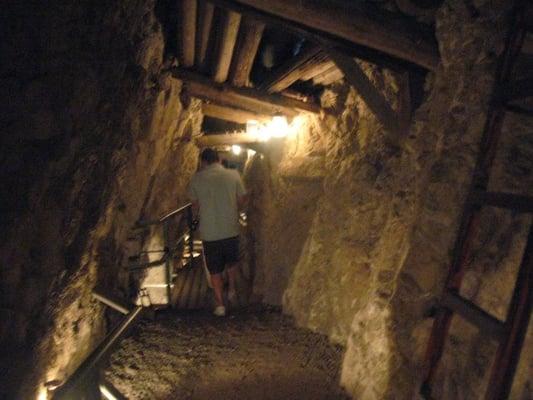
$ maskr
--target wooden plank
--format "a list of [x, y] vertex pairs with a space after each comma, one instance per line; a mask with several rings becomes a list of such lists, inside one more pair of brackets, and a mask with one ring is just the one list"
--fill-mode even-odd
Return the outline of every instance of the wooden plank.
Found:
[[490, 206], [507, 209], [527, 213], [533, 212], [533, 197], [500, 192], [489, 192], [479, 191], [473, 193], [470, 200], [475, 204], [483, 206]]
[[248, 18], [244, 18], [241, 23], [238, 42], [230, 69], [229, 78], [230, 82], [235, 86], [250, 86], [249, 79], [250, 74], [259, 46], [265, 26], [263, 22], [258, 21]]
[[314, 68], [311, 68], [305, 73], [300, 77], [300, 80], [305, 81], [312, 79], [317, 76], [320, 75], [333, 68], [337, 69], [333, 61], [329, 60], [326, 60], [314, 66]]
[[297, 115], [298, 111], [304, 112], [319, 113], [321, 108], [316, 104], [311, 102], [305, 102], [274, 94], [268, 94], [252, 88], [237, 88], [227, 84], [217, 84], [198, 74], [179, 68], [173, 68], [171, 71], [173, 76], [177, 79], [182, 80], [187, 91], [191, 96], [210, 101], [219, 104], [263, 114], [267, 114], [272, 115], [279, 112], [291, 116]]
[[502, 339], [505, 332], [505, 328], [503, 323], [470, 301], [453, 292], [446, 292], [441, 299], [441, 305], [455, 312], [471, 323], [478, 327], [483, 334], [499, 341]]
[[196, 139], [196, 144], [200, 147], [210, 147], [230, 145], [237, 144], [245, 144], [256, 143], [258, 142], [256, 137], [243, 132], [243, 133], [222, 134], [218, 134], [204, 135]]
[[283, 0], [213, 0], [215, 4], [233, 9], [239, 12], [272, 20], [273, 17], [279, 19], [282, 24], [314, 37], [318, 43], [324, 43], [321, 38], [330, 43], [325, 48], [333, 46], [337, 47], [339, 43], [337, 39], [390, 55], [394, 58], [403, 60], [430, 70], [435, 69], [439, 62], [439, 57], [437, 44], [429, 27], [416, 23], [398, 14], [381, 10], [374, 6], [357, 2], [322, 1], [310, 0], [289, 1]]
[[220, 27], [221, 31], [217, 37], [216, 56], [216, 60], [213, 73], [213, 80], [216, 82], [221, 83], [226, 81], [229, 73], [230, 64], [232, 59], [233, 53], [235, 47], [241, 19], [241, 14], [231, 11], [226, 11], [223, 16]]
[[412, 102], [410, 86], [410, 77], [408, 72], [405, 72], [398, 75], [398, 84], [399, 88], [398, 93], [398, 117], [400, 128], [402, 134], [407, 134], [409, 129], [412, 117]]
[[191, 67], [194, 65], [196, 24], [197, 4], [197, 0], [179, 0], [179, 26], [178, 30], [179, 34], [178, 43], [178, 54], [180, 65], [184, 67]]
[[214, 13], [214, 5], [211, 3], [204, 0], [198, 0], [198, 2], [196, 40], [195, 58], [194, 65], [200, 70], [205, 70], [207, 66], [207, 59], [206, 57]]
[[272, 119], [272, 116], [250, 112], [245, 110], [242, 110], [231, 107], [222, 106], [217, 104], [203, 102], [202, 106], [202, 110], [204, 115], [211, 117], [243, 124], [250, 120], [264, 121], [268, 121]]
[[506, 335], [497, 352], [493, 366], [486, 396], [487, 400], [492, 400], [507, 399], [511, 389], [514, 375], [516, 371], [522, 348], [527, 331], [532, 310], [533, 296], [533, 227], [531, 227], [529, 232], [528, 239], [516, 282], [511, 303], [509, 307], [505, 324], [506, 331]]
[[279, 67], [260, 84], [259, 88], [271, 92], [278, 92], [287, 88], [307, 73], [308, 73], [310, 69], [316, 68], [317, 64], [321, 64], [327, 59], [327, 55], [322, 52], [320, 46], [312, 45], [301, 51], [298, 55], [293, 58], [288, 60]]
[[319, 84], [326, 85], [330, 83], [331, 83], [333, 78], [340, 79], [344, 76], [342, 72], [337, 67], [333, 62], [333, 66], [328, 69], [322, 73], [318, 75], [313, 78], [313, 83], [315, 84]]
[[339, 69], [343, 72], [346, 79], [350, 85], [352, 85], [370, 109], [388, 132], [394, 136], [399, 134], [400, 127], [397, 115], [382, 94], [378, 91], [370, 80], [359, 66], [356, 61], [334, 50], [329, 50], [329, 54]]
[[321, 84], [325, 86], [329, 85], [342, 79], [344, 76], [343, 72], [341, 71], [337, 68], [336, 70], [329, 73], [322, 80]]

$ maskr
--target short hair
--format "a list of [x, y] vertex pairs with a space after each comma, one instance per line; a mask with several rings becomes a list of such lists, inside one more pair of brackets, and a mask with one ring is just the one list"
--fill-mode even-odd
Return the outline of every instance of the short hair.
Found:
[[201, 160], [206, 162], [210, 164], [219, 161], [219, 157], [217, 152], [215, 149], [211, 148], [205, 148], [201, 153]]

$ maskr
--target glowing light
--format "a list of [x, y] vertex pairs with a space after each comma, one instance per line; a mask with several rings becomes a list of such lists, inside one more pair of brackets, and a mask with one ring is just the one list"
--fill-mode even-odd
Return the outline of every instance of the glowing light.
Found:
[[253, 157], [256, 153], [256, 151], [252, 149], [247, 149], [247, 154], [248, 158], [249, 158]]
[[258, 132], [256, 136], [259, 141], [265, 142], [271, 139], [271, 133], [267, 127], [263, 127], [262, 129], [258, 130]]
[[106, 400], [118, 400], [109, 390], [107, 387], [101, 384], [99, 387], [101, 393]]
[[45, 388], [41, 388], [39, 391], [37, 398], [37, 400], [47, 400], [48, 398], [47, 389]]
[[277, 116], [274, 116], [271, 122], [268, 127], [271, 132], [272, 137], [284, 137], [287, 135], [288, 125], [286, 117], [279, 115], [275, 115]]
[[246, 130], [247, 134], [253, 136], [253, 137], [257, 137], [259, 130], [259, 125], [258, 121], [254, 120], [248, 120], [246, 124]]
[[238, 145], [232, 145], [231, 148], [232, 153], [238, 156], [239, 155], [241, 154], [242, 150], [242, 148]]

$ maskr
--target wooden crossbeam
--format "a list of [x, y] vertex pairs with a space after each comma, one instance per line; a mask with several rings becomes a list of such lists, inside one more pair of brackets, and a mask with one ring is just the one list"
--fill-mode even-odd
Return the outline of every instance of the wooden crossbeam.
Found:
[[263, 33], [265, 26], [263, 22], [253, 20], [249, 18], [243, 18], [240, 29], [238, 42], [232, 62], [229, 75], [229, 81], [235, 86], [249, 86], [249, 77]]
[[210, 103], [203, 103], [202, 108], [203, 114], [207, 116], [224, 120], [238, 123], [243, 124], [250, 120], [263, 121], [268, 121], [272, 119], [272, 116], [261, 114], [256, 113], [231, 107], [228, 107], [216, 104]]
[[299, 79], [303, 81], [309, 80], [315, 78], [315, 77], [324, 73], [332, 68], [336, 68], [334, 62], [328, 59], [327, 59], [322, 62], [318, 63], [311, 68], [308, 69]]
[[344, 74], [340, 71], [336, 65], [334, 65], [322, 73], [318, 75], [313, 78], [313, 83], [316, 84], [328, 85], [342, 78], [343, 78]]
[[229, 145], [240, 144], [245, 144], [256, 143], [258, 142], [256, 137], [245, 133], [234, 133], [230, 134], [216, 134], [204, 135], [196, 139], [196, 144], [201, 147], [212, 147]]
[[320, 1], [312, 0], [287, 1], [283, 0], [210, 0], [216, 4], [265, 21], [269, 24], [276, 24], [287, 28], [310, 40], [329, 48], [345, 49], [355, 56], [387, 67], [405, 69], [398, 61], [402, 60], [408, 64], [417, 65], [433, 71], [439, 63], [439, 55], [436, 41], [429, 27], [420, 24], [416, 25], [411, 19], [407, 19], [400, 15], [380, 10], [373, 6], [359, 2]]
[[502, 339], [505, 332], [504, 323], [500, 321], [470, 301], [452, 292], [446, 292], [441, 299], [441, 305], [459, 314], [466, 320], [479, 328], [484, 334], [493, 338], [498, 341]]
[[214, 5], [206, 0], [198, 0], [198, 12], [196, 38], [195, 60], [194, 62], [196, 67], [200, 70], [205, 70], [207, 65], [206, 56], [213, 19], [214, 11]]
[[272, 115], [276, 113], [282, 113], [288, 116], [293, 116], [301, 112], [320, 113], [320, 107], [315, 103], [309, 102], [305, 102], [275, 94], [270, 94], [251, 88], [237, 88], [225, 83], [216, 83], [200, 75], [178, 67], [171, 70], [173, 77], [183, 81], [186, 89], [189, 95], [218, 104], [262, 114]]
[[220, 83], [225, 82], [227, 79], [235, 45], [237, 40], [241, 18], [241, 14], [231, 11], [226, 11], [223, 16], [221, 23], [221, 31], [219, 35], [217, 35], [216, 60], [213, 75], [213, 81]]
[[312, 45], [306, 48], [293, 58], [288, 60], [279, 67], [261, 83], [260, 88], [269, 92], [278, 92], [288, 87], [299, 79], [311, 69], [315, 69], [317, 65], [321, 65], [327, 59], [327, 55], [322, 52], [320, 46]]
[[197, 4], [197, 0], [182, 0], [178, 2], [179, 4], [179, 23], [178, 54], [180, 65], [187, 67], [193, 67], [195, 55], [195, 42], [196, 24]]
[[339, 69], [343, 72], [345, 77], [348, 82], [358, 93], [387, 131], [395, 137], [399, 134], [400, 126], [398, 118], [395, 112], [381, 93], [377, 89], [359, 66], [356, 61], [336, 51], [330, 49], [328, 52]]

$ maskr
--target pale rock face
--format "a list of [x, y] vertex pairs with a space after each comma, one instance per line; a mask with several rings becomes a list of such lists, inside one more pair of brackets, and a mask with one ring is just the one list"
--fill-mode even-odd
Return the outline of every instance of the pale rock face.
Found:
[[[396, 142], [390, 138], [354, 91], [343, 84], [334, 85], [324, 94], [323, 105], [330, 113], [320, 118], [310, 118], [297, 135], [253, 163], [262, 172], [248, 178], [260, 205], [250, 213], [259, 226], [255, 231], [256, 289], [268, 303], [283, 304], [284, 311], [293, 316], [298, 324], [326, 334], [334, 341], [346, 346], [341, 382], [356, 399], [411, 399], [417, 396], [429, 332], [433, 321], [427, 314], [440, 295], [446, 275], [464, 201], [470, 182], [488, 106], [497, 58], [501, 51], [506, 27], [504, 15], [506, 3], [479, 3], [477, 11], [459, 1], [446, 1], [436, 15], [437, 35], [442, 61], [438, 69], [426, 78], [426, 99], [416, 113], [408, 132]], [[482, 226], [464, 282], [463, 295], [500, 318], [504, 318], [520, 260], [530, 219], [489, 208], [483, 215]], [[434, 392], [435, 399], [477, 398], [485, 389], [495, 345], [465, 321], [455, 317]], [[491, 190], [502, 190], [532, 195], [531, 127], [526, 122], [512, 116], [507, 119], [491, 182]], [[532, 356], [530, 328], [510, 398], [523, 399], [531, 397]], [[398, 85], [395, 76], [363, 64], [364, 70], [396, 108]]]

